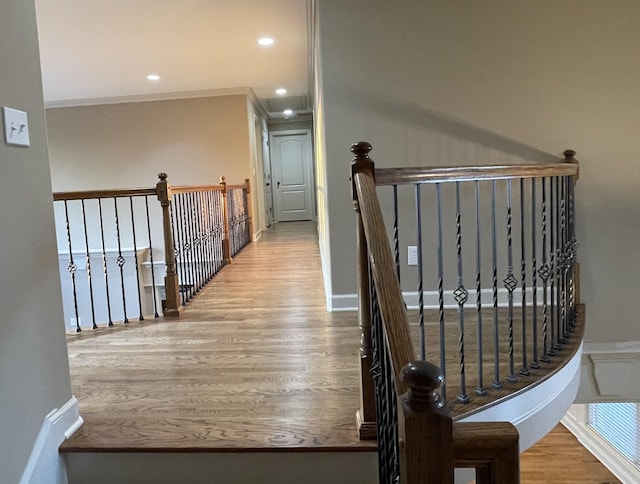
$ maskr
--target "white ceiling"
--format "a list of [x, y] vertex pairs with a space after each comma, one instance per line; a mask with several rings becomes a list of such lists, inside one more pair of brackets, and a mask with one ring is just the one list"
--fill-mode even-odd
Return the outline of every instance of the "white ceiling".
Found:
[[[287, 87], [289, 96], [308, 96], [307, 0], [36, 0], [45, 103], [52, 105], [86, 104], [118, 97], [134, 98], [159, 97], [174, 93], [251, 88], [260, 99], [274, 98], [276, 87]], [[268, 48], [257, 46], [257, 39], [266, 35], [275, 38], [275, 44]], [[148, 73], [158, 73], [162, 78], [154, 83], [145, 79]]]

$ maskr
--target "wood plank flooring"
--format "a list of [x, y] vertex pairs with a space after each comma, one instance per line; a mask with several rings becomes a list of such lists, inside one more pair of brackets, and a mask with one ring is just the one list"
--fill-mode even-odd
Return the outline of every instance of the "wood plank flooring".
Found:
[[[355, 425], [355, 411], [358, 407], [358, 383], [357, 356], [359, 337], [355, 313], [330, 313], [326, 311], [316, 232], [313, 224], [285, 223], [274, 226], [258, 243], [251, 244], [190, 303], [179, 320], [150, 320], [68, 335], [68, 346], [74, 395], [78, 398], [85, 424], [63, 447], [63, 451], [195, 452], [274, 451], [282, 450], [375, 451], [375, 443], [358, 441]], [[599, 463], [562, 428], [522, 455], [523, 483], [618, 482], [611, 477], [596, 477]], [[579, 463], [590, 462], [568, 470], [566, 456], [580, 451]], [[568, 472], [578, 480], [562, 480]]]
[[326, 311], [316, 232], [313, 224], [278, 224], [261, 241], [247, 247], [188, 306], [179, 320], [134, 322], [125, 327], [100, 329], [69, 336], [68, 343], [73, 390], [86, 423], [64, 446], [63, 450], [142, 450], [203, 451], [212, 449], [252, 451], [281, 449], [316, 450], [374, 450], [375, 443], [358, 441], [355, 425], [355, 411], [358, 407], [358, 387], [357, 354], [359, 339], [355, 313], [330, 313]]

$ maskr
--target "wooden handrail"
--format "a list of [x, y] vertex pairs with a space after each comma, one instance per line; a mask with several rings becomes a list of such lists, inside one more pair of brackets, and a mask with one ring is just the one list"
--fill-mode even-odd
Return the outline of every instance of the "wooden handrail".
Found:
[[156, 188], [135, 188], [131, 189], [114, 189], [94, 190], [63, 192], [57, 192], [53, 193], [53, 201], [65, 201], [88, 199], [100, 199], [120, 197], [139, 196], [145, 196], [156, 195]]
[[568, 160], [564, 163], [509, 165], [483, 166], [435, 167], [382, 168], [376, 168], [376, 185], [386, 185], [416, 183], [438, 183], [458, 181], [493, 180], [559, 176], [576, 176], [579, 170], [577, 162]]
[[224, 189], [224, 185], [219, 184], [217, 185], [210, 185], [188, 186], [172, 186], [172, 191], [174, 194], [183, 193], [188, 193], [198, 191], [221, 191]]

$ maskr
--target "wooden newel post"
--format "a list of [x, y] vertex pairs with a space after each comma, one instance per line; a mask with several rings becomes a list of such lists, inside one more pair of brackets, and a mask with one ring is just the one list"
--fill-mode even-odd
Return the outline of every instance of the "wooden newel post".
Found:
[[245, 178], [246, 201], [247, 205], [246, 209], [247, 213], [249, 230], [249, 240], [252, 240], [254, 232], [253, 231], [253, 215], [252, 217], [253, 212], [251, 191], [250, 182], [250, 178]]
[[371, 333], [371, 310], [369, 266], [367, 245], [357, 195], [353, 181], [355, 173], [367, 171], [374, 173], [374, 162], [368, 157], [372, 147], [368, 142], [357, 142], [352, 145], [350, 150], [354, 155], [351, 165], [352, 177], [352, 197], [354, 209], [356, 213], [357, 280], [358, 306], [358, 322], [361, 333], [359, 354], [360, 362], [360, 407], [356, 414], [357, 426], [360, 440], [373, 440], [377, 439], [376, 428], [376, 413], [375, 386], [371, 370], [373, 361], [373, 357]]
[[426, 361], [416, 361], [406, 365], [400, 372], [400, 380], [408, 389], [402, 400], [402, 408], [404, 416], [404, 425], [400, 427], [401, 465], [401, 473], [405, 484], [445, 484], [454, 482], [454, 463], [453, 422], [448, 408], [437, 391], [445, 380], [439, 367]]
[[172, 231], [170, 208], [172, 197], [171, 187], [167, 180], [167, 173], [160, 173], [158, 176], [160, 181], [156, 184], [156, 192], [162, 208], [163, 229], [165, 252], [166, 274], [164, 279], [165, 293], [165, 299], [163, 302], [163, 316], [174, 318], [179, 316], [180, 298], [179, 283], [176, 264], [175, 252], [175, 248]]
[[224, 176], [221, 176], [219, 182], [222, 187], [223, 207], [223, 222], [224, 228], [223, 251], [224, 258], [226, 263], [228, 264], [232, 262], [231, 250], [230, 243], [230, 229], [229, 220], [228, 199], [227, 184]]

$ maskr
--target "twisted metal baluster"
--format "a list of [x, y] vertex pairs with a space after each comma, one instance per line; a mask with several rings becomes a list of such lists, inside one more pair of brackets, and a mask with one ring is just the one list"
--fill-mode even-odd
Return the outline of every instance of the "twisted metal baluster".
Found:
[[525, 188], [524, 179], [520, 178], [520, 237], [521, 259], [521, 274], [522, 320], [522, 356], [523, 360], [522, 367], [519, 372], [522, 375], [526, 376], [530, 374], [530, 371], [528, 367], [527, 350], [527, 338], [526, 311], [527, 307], [526, 300], [526, 264], [525, 241], [525, 195], [524, 197]]
[[394, 257], [396, 269], [397, 276], [399, 281], [401, 280], [400, 263], [399, 231], [399, 227], [398, 220], [399, 222], [398, 209], [398, 186], [393, 184], [393, 229], [394, 251]]
[[181, 216], [182, 194], [178, 193], [173, 195], [173, 202], [170, 206], [171, 214], [171, 226], [174, 239], [174, 255], [176, 262], [176, 270], [179, 280], [179, 289], [182, 306], [186, 305], [185, 280], [185, 256], [184, 241], [182, 236], [181, 223]]
[[137, 246], [136, 235], [135, 222], [133, 201], [133, 197], [129, 195], [131, 217], [134, 251], [134, 258], [136, 274], [137, 288], [138, 299], [139, 313], [139, 322], [144, 320], [142, 308], [142, 296], [140, 288], [140, 281], [139, 266], [137, 252]]
[[549, 362], [548, 345], [548, 283], [550, 275], [550, 270], [547, 264], [547, 201], [546, 180], [544, 177], [542, 180], [542, 264], [538, 271], [539, 274], [543, 283], [543, 323], [542, 327], [543, 331], [543, 354], [541, 358], [542, 362]]
[[518, 284], [513, 272], [512, 237], [512, 183], [510, 179], [507, 182], [507, 244], [508, 256], [507, 275], [503, 281], [504, 285], [508, 292], [508, 326], [509, 348], [509, 374], [506, 379], [510, 382], [516, 382], [518, 380], [514, 373], [514, 359], [513, 312], [514, 308], [513, 299], [513, 293]]
[[424, 360], [426, 357], [426, 348], [424, 320], [424, 302], [423, 279], [422, 241], [422, 224], [421, 201], [421, 185], [416, 183], [415, 188], [416, 214], [417, 236], [417, 260], [418, 282], [419, 325], [420, 333], [420, 358]]
[[465, 358], [464, 351], [464, 305], [468, 298], [468, 291], [464, 288], [463, 279], [462, 248], [461, 219], [460, 188], [460, 182], [456, 182], [456, 237], [457, 259], [457, 287], [454, 293], [454, 297], [458, 305], [459, 331], [460, 384], [460, 392], [456, 399], [461, 403], [469, 403], [469, 398], [466, 392]]
[[443, 233], [442, 224], [441, 201], [441, 184], [436, 182], [437, 215], [438, 233], [437, 266], [438, 264], [438, 298], [439, 316], [440, 362], [441, 370], [443, 375], [444, 381], [441, 387], [441, 394], [443, 401], [447, 401], [446, 390], [446, 341], [445, 326], [444, 303], [443, 274]]
[[549, 252], [550, 273], [549, 277], [550, 281], [549, 289], [550, 295], [550, 303], [549, 308], [550, 318], [549, 322], [550, 332], [550, 346], [548, 351], [548, 355], [552, 356], [556, 354], [556, 335], [555, 286], [557, 268], [555, 227], [556, 204], [555, 193], [555, 177], [551, 177], [549, 189], [550, 193], [550, 207], [549, 211], [550, 215]]
[[496, 389], [502, 389], [503, 385], [500, 379], [499, 337], [499, 321], [498, 298], [497, 254], [497, 220], [496, 197], [496, 182], [494, 179], [492, 182], [491, 202], [492, 208], [492, 280], [493, 312], [494, 336], [494, 379], [491, 385]]
[[481, 232], [480, 228], [481, 224], [480, 217], [480, 188], [479, 181], [475, 181], [475, 188], [476, 222], [476, 300], [477, 322], [478, 367], [478, 381], [475, 393], [481, 396], [486, 395], [486, 391], [483, 382], [483, 332], [482, 309], [481, 267]]
[[159, 314], [157, 308], [156, 284], [155, 279], [155, 269], [153, 255], [153, 247], [151, 233], [151, 229], [149, 211], [149, 205], [148, 200], [149, 196], [145, 196], [145, 204], [147, 227], [147, 233], [149, 245], [149, 250], [151, 270], [153, 301], [154, 318], [159, 318]]
[[121, 240], [120, 231], [119, 216], [117, 202], [117, 197], [113, 197], [114, 205], [115, 222], [116, 230], [116, 234], [118, 249], [118, 256], [116, 262], [120, 270], [121, 291], [123, 307], [123, 323], [126, 324], [129, 322], [127, 315], [126, 299], [126, 295], [124, 279], [124, 266], [126, 262], [125, 258], [122, 255]]
[[85, 202], [84, 197], [81, 201], [82, 215], [84, 231], [84, 236], [86, 251], [86, 260], [87, 276], [89, 288], [90, 302], [90, 307], [92, 319], [92, 329], [97, 329], [97, 325], [96, 321], [95, 312], [94, 300], [93, 285], [91, 269], [91, 259], [89, 247], [88, 234], [86, 217]]
[[564, 260], [563, 256], [562, 235], [563, 202], [560, 191], [561, 178], [557, 176], [555, 185], [556, 195], [556, 262], [555, 266], [556, 270], [555, 274], [556, 280], [556, 349], [561, 349], [564, 339], [562, 312], [563, 303], [562, 298], [563, 294], [562, 289], [562, 279]]
[[101, 199], [98, 197], [99, 217], [100, 221], [101, 243], [102, 254], [103, 274], [105, 285], [106, 297], [107, 303], [108, 325], [109, 327], [113, 326], [110, 301], [110, 294], [108, 280], [108, 268], [107, 264], [105, 242], [104, 229], [103, 212], [102, 208]]
[[537, 231], [536, 208], [537, 201], [536, 196], [536, 178], [531, 178], [531, 222], [532, 244], [532, 258], [531, 262], [532, 284], [532, 302], [533, 348], [533, 353], [532, 357], [531, 368], [536, 369], [540, 367], [538, 359], [539, 354], [538, 341], [538, 324], [537, 301], [537, 248], [536, 239]]
[[74, 310], [76, 321], [76, 332], [81, 332], [78, 307], [78, 301], [76, 287], [76, 281], [75, 277], [77, 270], [77, 265], [74, 261], [72, 246], [72, 242], [70, 230], [70, 225], [67, 200], [64, 200], [67, 239], [70, 259], [67, 269], [71, 276], [74, 305]]

